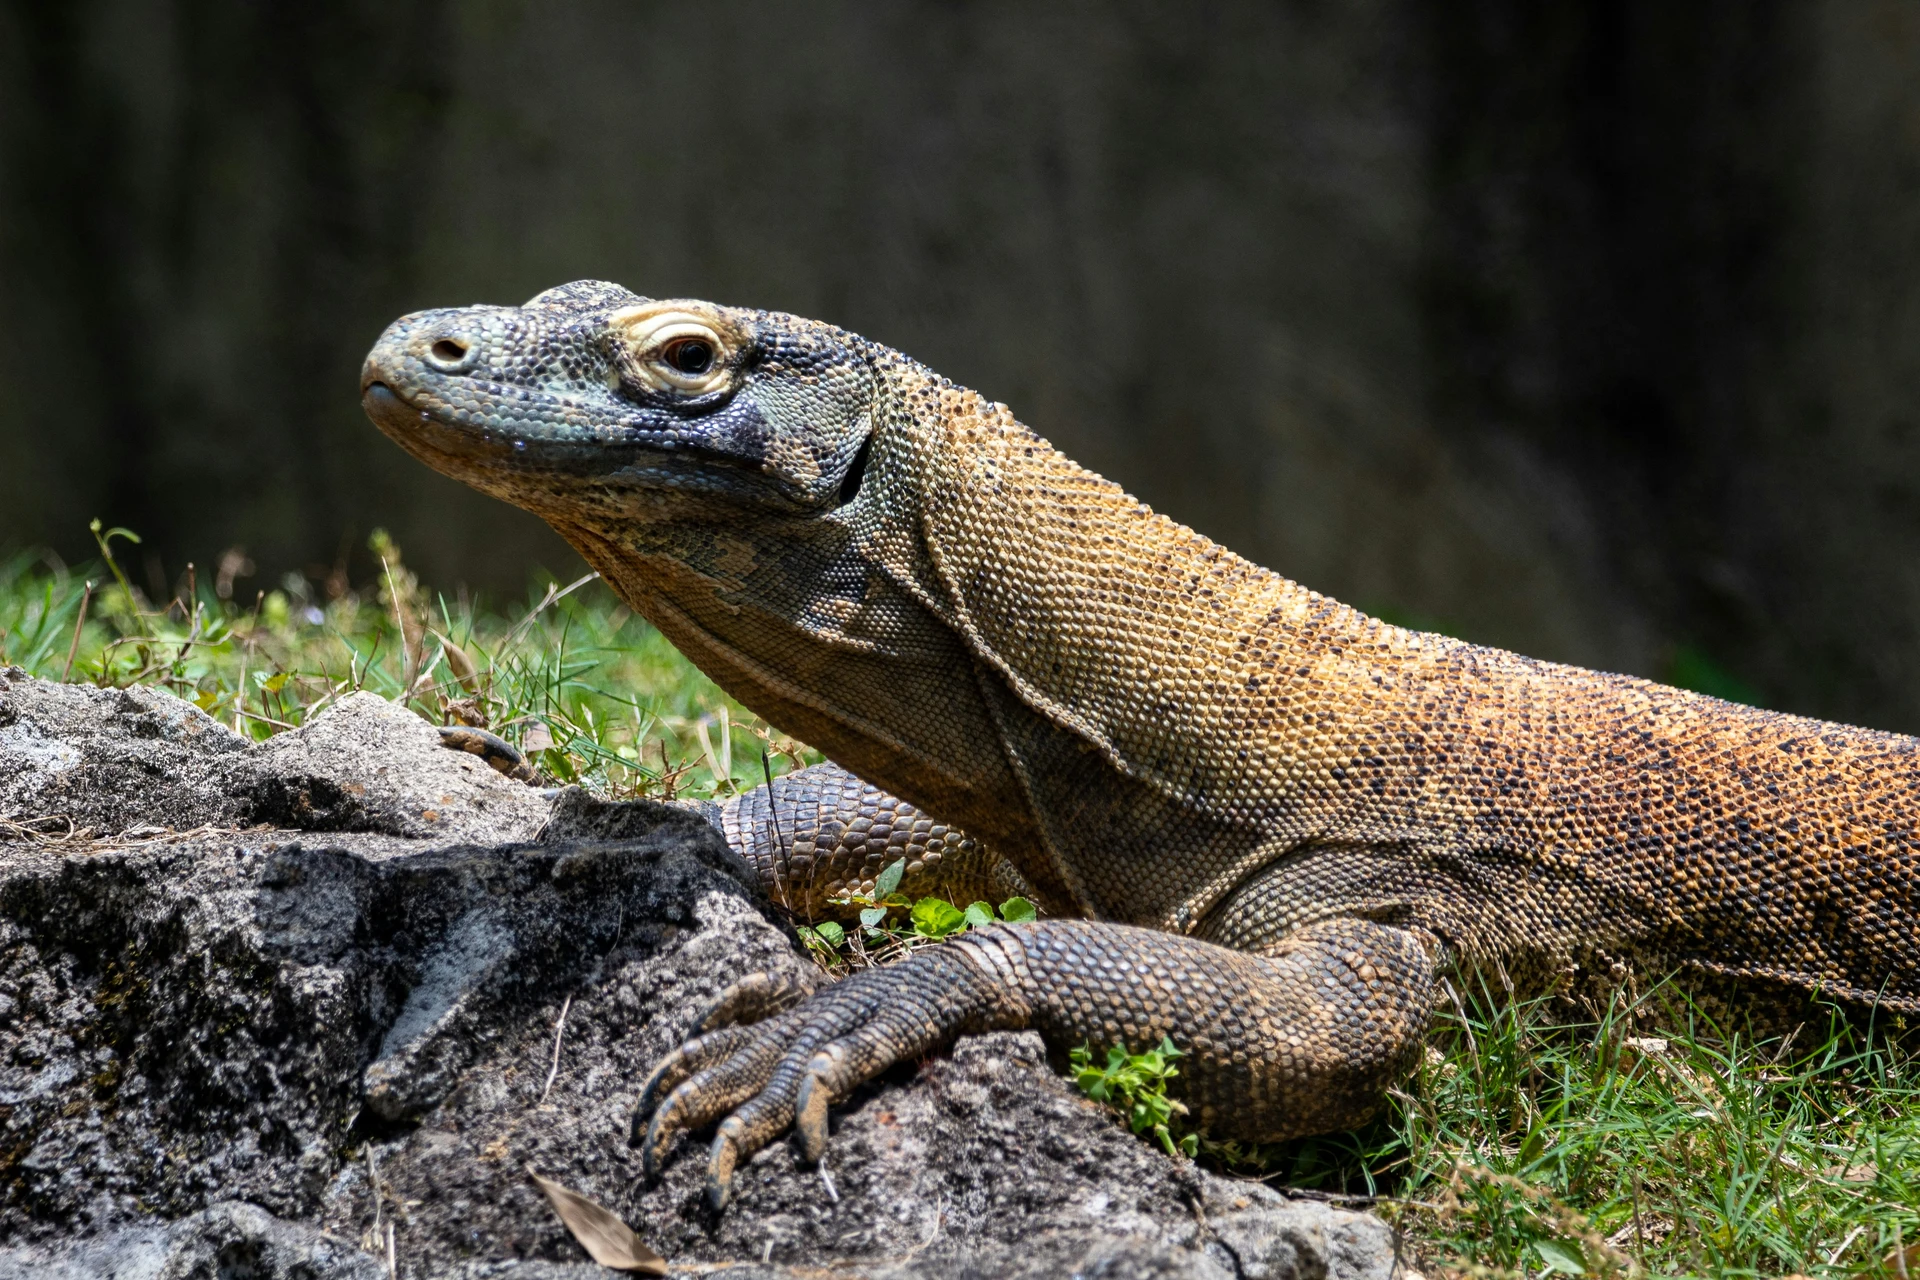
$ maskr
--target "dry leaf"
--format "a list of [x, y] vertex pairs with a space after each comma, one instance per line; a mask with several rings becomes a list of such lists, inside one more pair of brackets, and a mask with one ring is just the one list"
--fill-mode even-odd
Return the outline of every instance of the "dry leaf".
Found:
[[1881, 1261], [1879, 1271], [1873, 1274], [1907, 1280], [1911, 1277], [1915, 1280], [1920, 1280], [1920, 1242], [1903, 1248], [1897, 1248]]
[[1841, 1167], [1835, 1167], [1822, 1171], [1826, 1176], [1836, 1178], [1842, 1182], [1859, 1183], [1872, 1183], [1877, 1181], [1879, 1173], [1876, 1163], [1862, 1163]]
[[444, 636], [434, 631], [435, 636], [441, 643], [448, 668], [468, 694], [477, 695], [479, 691], [477, 679], [477, 668], [471, 657], [460, 647]]
[[563, 1223], [576, 1240], [600, 1266], [652, 1276], [667, 1276], [668, 1269], [664, 1258], [642, 1243], [620, 1218], [597, 1202], [540, 1175], [529, 1167], [528, 1175], [544, 1194]]

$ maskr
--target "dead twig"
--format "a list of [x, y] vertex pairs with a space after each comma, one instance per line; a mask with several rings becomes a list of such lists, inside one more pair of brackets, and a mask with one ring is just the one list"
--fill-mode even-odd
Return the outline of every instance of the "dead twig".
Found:
[[571, 995], [568, 995], [557, 1019], [551, 1065], [538, 1105], [543, 1105], [546, 1101], [557, 1077], [565, 1023], [571, 1004]]
[[65, 683], [69, 679], [76, 656], [91, 599], [96, 583], [89, 579], [85, 584], [68, 653], [60, 682]]
[[381, 1239], [383, 1222], [382, 1201], [376, 1158], [372, 1143], [368, 1143], [365, 1149], [365, 1158], [369, 1187], [372, 1198], [374, 1215], [371, 1236], [376, 1243]]
[[[48, 815], [39, 817], [28, 817], [21, 819], [0, 816], [0, 836], [22, 842], [50, 844], [65, 843], [83, 834], [82, 830], [76, 829], [71, 818], [65, 815]], [[54, 832], [41, 829], [44, 824], [64, 824], [64, 830]]]
[[557, 589], [553, 584], [549, 585], [541, 601], [517, 624], [510, 630], [505, 638], [497, 648], [503, 651], [517, 641], [525, 629], [547, 608], [600, 576], [597, 572], [592, 572], [578, 579], [563, 589]]
[[1839, 1259], [1866, 1228], [1866, 1223], [1860, 1223], [1855, 1225], [1846, 1237], [1828, 1254], [1827, 1261], [1829, 1266], [1836, 1266]]

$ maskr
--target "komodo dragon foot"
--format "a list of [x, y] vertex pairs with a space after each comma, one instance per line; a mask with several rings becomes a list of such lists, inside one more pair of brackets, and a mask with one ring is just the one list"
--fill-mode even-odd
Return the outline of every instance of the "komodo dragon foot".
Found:
[[649, 1176], [656, 1175], [678, 1136], [719, 1122], [708, 1158], [707, 1198], [715, 1210], [725, 1206], [736, 1166], [792, 1127], [806, 1159], [818, 1161], [828, 1145], [828, 1109], [892, 1065], [938, 1051], [963, 1033], [1035, 1027], [1056, 1053], [1080, 1044], [1143, 1050], [1169, 1037], [1184, 1052], [1175, 1086], [1199, 1126], [1222, 1136], [1265, 1142], [1364, 1122], [1422, 1042], [1433, 999], [1433, 967], [1427, 950], [1413, 933], [1360, 920], [1323, 921], [1256, 955], [1136, 926], [1064, 920], [998, 926], [974, 931], [886, 968], [863, 971], [796, 1003], [767, 997], [765, 976], [748, 979], [725, 994], [701, 1024], [701, 1032], [659, 1063], [644, 1089], [632, 1126]]

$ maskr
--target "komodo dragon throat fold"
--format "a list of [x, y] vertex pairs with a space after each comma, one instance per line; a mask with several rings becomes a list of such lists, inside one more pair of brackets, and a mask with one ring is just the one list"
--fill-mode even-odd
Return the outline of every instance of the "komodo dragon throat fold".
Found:
[[652, 1169], [681, 1134], [719, 1122], [709, 1158], [709, 1196], [724, 1204], [736, 1163], [792, 1127], [812, 1158], [826, 1144], [828, 1108], [874, 1074], [979, 1029], [1034, 1027], [1056, 1046], [1176, 1043], [1188, 1052], [1179, 1082], [1199, 1123], [1219, 1135], [1267, 1141], [1362, 1121], [1419, 1050], [1443, 972], [1497, 969], [1527, 990], [1569, 990], [1631, 970], [1680, 978], [1751, 1015], [1792, 1020], [1814, 995], [1902, 1014], [1920, 1011], [1915, 900], [1920, 741], [1746, 708], [1631, 678], [1559, 666], [1383, 624], [1233, 555], [1074, 464], [997, 405], [854, 333], [789, 315], [640, 297], [614, 284], [579, 281], [515, 306], [429, 310], [396, 321], [367, 356], [364, 407], [380, 429], [428, 465], [546, 518], [642, 614], [733, 696], [834, 760], [728, 803], [712, 815], [781, 901], [816, 917], [900, 856], [909, 859], [908, 891], [968, 898], [1026, 891], [1044, 908], [1040, 921], [990, 927], [812, 992], [758, 978], [737, 985], [648, 1082], [634, 1123]]

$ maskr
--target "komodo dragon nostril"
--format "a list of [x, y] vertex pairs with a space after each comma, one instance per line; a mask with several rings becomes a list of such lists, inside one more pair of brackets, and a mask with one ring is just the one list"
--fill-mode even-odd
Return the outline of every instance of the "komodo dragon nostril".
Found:
[[472, 344], [464, 338], [457, 336], [444, 336], [434, 341], [428, 349], [426, 362], [442, 372], [459, 372], [471, 363]]

